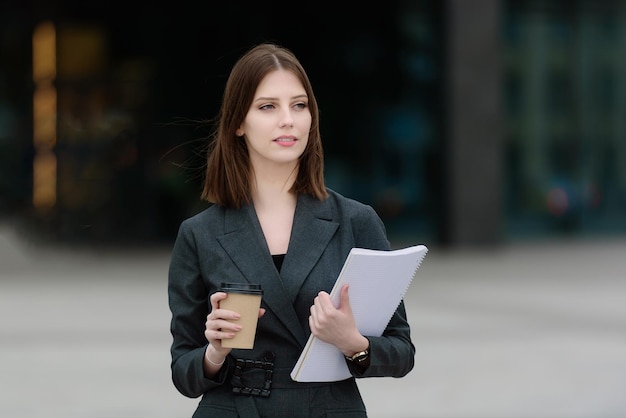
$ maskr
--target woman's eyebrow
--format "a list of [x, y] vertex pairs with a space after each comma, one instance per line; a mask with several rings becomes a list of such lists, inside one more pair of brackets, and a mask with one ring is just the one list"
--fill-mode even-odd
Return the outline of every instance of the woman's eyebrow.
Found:
[[[276, 97], [258, 97], [258, 98], [254, 100], [254, 102], [263, 101], [274, 101], [279, 99]], [[299, 99], [304, 98], [306, 99], [308, 96], [305, 94], [301, 94], [299, 95], [298, 95], [291, 97], [291, 100]]]

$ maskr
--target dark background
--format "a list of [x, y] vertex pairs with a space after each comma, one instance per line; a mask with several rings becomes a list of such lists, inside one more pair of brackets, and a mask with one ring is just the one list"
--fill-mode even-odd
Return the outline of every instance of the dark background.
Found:
[[[307, 69], [320, 105], [328, 186], [373, 206], [384, 219], [393, 242], [417, 241], [441, 245], [497, 245], [510, 240], [625, 233], [626, 180], [618, 166], [626, 161], [622, 147], [623, 131], [603, 132], [577, 122], [592, 111], [614, 124], [623, 109], [610, 94], [625, 83], [617, 60], [592, 60], [591, 77], [581, 79], [581, 52], [597, 49], [608, 58], [619, 44], [624, 1], [591, 2], [449, 1], [393, 1], [371, 7], [323, 2], [298, 5], [288, 2], [178, 2], [162, 5], [116, 1], [3, 2], [0, 8], [0, 112], [0, 209], [3, 216], [37, 238], [80, 243], [171, 243], [181, 220], [207, 206], [200, 199], [205, 140], [220, 102], [223, 87], [233, 62], [253, 44], [273, 40], [293, 50]], [[51, 22], [56, 28], [58, 73], [54, 83], [58, 96], [58, 128], [54, 151], [57, 161], [57, 198], [52, 208], [33, 206], [33, 120], [32, 35], [41, 23]], [[581, 90], [598, 91], [597, 80], [610, 69], [610, 85], [599, 107], [593, 95], [576, 95]], [[535, 87], [545, 94], [538, 98], [532, 95]], [[605, 37], [588, 35], [602, 29]], [[564, 53], [565, 66], [557, 62]], [[556, 129], [566, 123], [570, 130]]]

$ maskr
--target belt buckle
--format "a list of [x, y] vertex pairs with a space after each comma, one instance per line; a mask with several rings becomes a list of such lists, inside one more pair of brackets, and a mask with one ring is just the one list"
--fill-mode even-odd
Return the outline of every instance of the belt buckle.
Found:
[[[237, 395], [241, 395], [265, 397], [269, 397], [270, 396], [274, 367], [274, 363], [273, 361], [275, 357], [273, 353], [267, 353], [263, 361], [259, 361], [246, 359], [236, 359], [234, 372], [231, 381], [232, 387], [232, 392]], [[242, 378], [244, 371], [251, 369], [260, 369], [265, 370], [265, 380], [262, 388], [244, 386]]]

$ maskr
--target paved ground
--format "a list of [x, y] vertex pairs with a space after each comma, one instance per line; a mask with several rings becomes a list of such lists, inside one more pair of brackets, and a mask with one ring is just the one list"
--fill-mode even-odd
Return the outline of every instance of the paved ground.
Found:
[[[406, 298], [417, 353], [415, 369], [404, 379], [369, 379], [360, 382], [372, 418], [626, 418], [626, 239], [609, 241], [523, 244], [491, 250], [449, 252], [432, 248]], [[169, 372], [169, 312], [167, 307], [166, 278], [169, 249], [100, 250], [40, 247], [19, 238], [6, 226], [0, 226], [0, 418], [159, 418], [190, 417], [197, 401], [180, 396], [171, 384]]]

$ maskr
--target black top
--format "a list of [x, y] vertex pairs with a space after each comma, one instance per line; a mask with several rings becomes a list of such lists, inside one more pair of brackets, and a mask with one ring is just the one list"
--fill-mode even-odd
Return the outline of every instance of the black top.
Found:
[[284, 260], [285, 254], [278, 254], [276, 255], [272, 255], [273, 260], [276, 267], [279, 272], [281, 271], [281, 268]]

